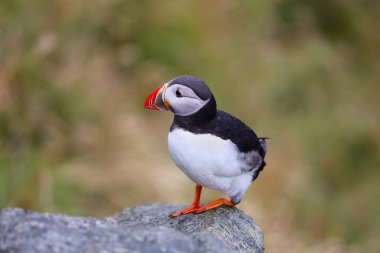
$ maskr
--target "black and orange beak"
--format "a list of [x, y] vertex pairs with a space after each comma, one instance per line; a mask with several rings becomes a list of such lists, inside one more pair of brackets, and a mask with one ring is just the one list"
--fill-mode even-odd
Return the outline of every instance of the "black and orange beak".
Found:
[[169, 102], [165, 99], [165, 93], [167, 86], [167, 84], [165, 84], [163, 85], [152, 92], [147, 98], [144, 105], [145, 108], [153, 110], [169, 110], [169, 106], [170, 106]]

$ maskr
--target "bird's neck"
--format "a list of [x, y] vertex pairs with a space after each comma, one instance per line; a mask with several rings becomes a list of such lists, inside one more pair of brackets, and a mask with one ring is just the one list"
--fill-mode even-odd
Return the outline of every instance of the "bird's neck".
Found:
[[214, 119], [217, 113], [217, 109], [216, 102], [213, 96], [212, 96], [207, 104], [198, 111], [196, 113], [186, 116], [175, 115], [172, 127], [176, 125], [183, 128], [186, 128], [190, 126], [194, 127], [195, 126], [199, 126], [207, 123], [213, 119]]

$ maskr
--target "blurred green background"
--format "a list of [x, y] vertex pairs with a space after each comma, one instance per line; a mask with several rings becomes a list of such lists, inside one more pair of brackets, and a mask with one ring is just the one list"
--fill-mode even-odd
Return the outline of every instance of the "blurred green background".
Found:
[[[380, 18], [380, 1], [320, 0], [193, 1], [63, 0], [13, 0], [0, 2], [0, 208], [16, 206], [42, 211], [99, 216], [110, 215], [128, 206], [152, 202], [188, 203], [192, 200], [194, 185], [171, 161], [167, 151], [166, 137], [173, 116], [169, 113], [148, 111], [143, 108], [144, 99], [152, 90], [177, 75], [188, 74], [199, 76], [207, 82], [213, 91], [220, 108], [242, 119], [261, 136], [269, 136], [267, 167], [251, 187], [239, 207], [254, 218], [264, 230], [267, 252], [379, 252], [380, 220]], [[209, 190], [204, 193], [202, 200], [209, 201], [221, 194]]]

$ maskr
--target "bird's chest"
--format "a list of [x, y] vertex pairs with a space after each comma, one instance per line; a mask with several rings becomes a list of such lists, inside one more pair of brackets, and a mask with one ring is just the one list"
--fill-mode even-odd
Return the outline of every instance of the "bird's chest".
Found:
[[196, 134], [180, 129], [175, 129], [168, 134], [168, 144], [170, 155], [179, 168], [189, 177], [195, 182], [207, 187], [216, 189], [223, 188], [221, 180], [224, 175], [234, 174], [240, 171], [241, 166], [239, 160], [236, 146], [229, 140], [224, 140], [213, 135], [209, 134]]

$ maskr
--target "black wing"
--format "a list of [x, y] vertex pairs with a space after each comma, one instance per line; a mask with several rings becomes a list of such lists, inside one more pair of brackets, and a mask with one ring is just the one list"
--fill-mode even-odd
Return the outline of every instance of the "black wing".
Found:
[[173, 123], [170, 130], [172, 130], [178, 127], [197, 134], [212, 134], [226, 140], [228, 139], [235, 143], [239, 150], [244, 153], [254, 151], [258, 151], [262, 157], [265, 153], [265, 152], [260, 143], [259, 139], [253, 130], [240, 120], [229, 114], [221, 110], [217, 110], [215, 117], [211, 120], [197, 124], [189, 124], [185, 118], [175, 118]]

